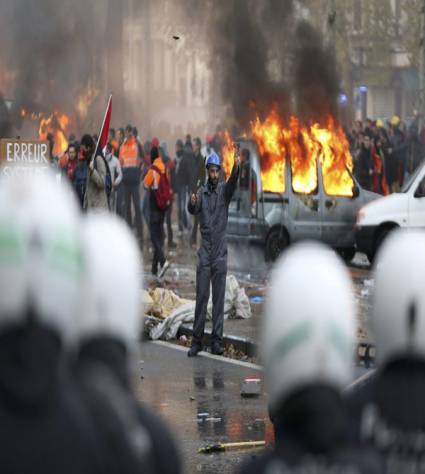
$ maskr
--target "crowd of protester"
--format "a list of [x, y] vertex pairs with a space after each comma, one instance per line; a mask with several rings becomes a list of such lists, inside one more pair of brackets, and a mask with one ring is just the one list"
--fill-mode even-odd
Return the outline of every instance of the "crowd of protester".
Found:
[[346, 133], [349, 141], [354, 167], [354, 174], [363, 188], [384, 195], [400, 191], [406, 178], [413, 173], [424, 158], [425, 142], [425, 131], [420, 132], [417, 120], [413, 120], [408, 125], [397, 116], [393, 116], [389, 122], [368, 119], [363, 122], [359, 120], [354, 122], [350, 129]]
[[[74, 136], [69, 137], [69, 148], [59, 160], [59, 166], [74, 188], [82, 209], [87, 210], [98, 208], [109, 209], [125, 220], [136, 235], [141, 249], [149, 236], [153, 255], [151, 271], [154, 276], [162, 277], [170, 265], [166, 257], [165, 242], [169, 251], [175, 249], [180, 241], [196, 248], [199, 237], [199, 218], [188, 213], [189, 198], [206, 180], [205, 159], [213, 150], [221, 157], [223, 142], [222, 129], [218, 126], [214, 135], [208, 135], [204, 144], [199, 137], [192, 138], [189, 134], [177, 140], [172, 150], [156, 137], [142, 139], [136, 127], [129, 124], [124, 128], [110, 129], [108, 142], [102, 156], [98, 156], [94, 159], [97, 137], [85, 134], [78, 142]], [[420, 132], [416, 118], [407, 124], [394, 115], [389, 121], [375, 120], [355, 121], [346, 131], [353, 160], [353, 173], [363, 188], [383, 195], [400, 191], [406, 178], [413, 173], [424, 158], [425, 144], [425, 133]], [[158, 187], [164, 174], [170, 187], [171, 197], [166, 207], [160, 208], [157, 203]], [[174, 232], [178, 230], [178, 239]]]
[[[213, 149], [221, 154], [222, 140], [222, 133], [219, 126], [215, 135], [208, 136], [205, 145], [199, 137], [192, 138], [188, 133], [184, 139], [178, 139], [173, 150], [169, 150], [166, 142], [162, 142], [156, 137], [142, 141], [137, 129], [130, 124], [124, 128], [110, 129], [107, 145], [102, 154], [96, 152], [97, 136], [84, 135], [78, 142], [74, 135], [70, 135], [68, 149], [58, 160], [58, 166], [71, 183], [83, 210], [98, 209], [108, 209], [124, 219], [137, 236], [141, 250], [149, 230], [153, 252], [152, 275], [163, 276], [169, 265], [165, 255], [164, 246], [166, 237], [168, 250], [176, 249], [177, 244], [173, 229], [173, 220], [175, 215], [180, 240], [187, 242], [193, 247], [197, 246], [199, 226], [198, 217], [188, 214], [189, 196], [203, 184], [206, 178], [205, 159]], [[157, 191], [164, 173], [170, 188], [171, 198], [166, 208], [159, 208], [157, 201]]]

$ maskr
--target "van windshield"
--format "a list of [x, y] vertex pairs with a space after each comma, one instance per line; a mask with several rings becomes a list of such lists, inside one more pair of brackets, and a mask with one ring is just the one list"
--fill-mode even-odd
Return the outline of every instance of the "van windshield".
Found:
[[401, 193], [405, 193], [408, 192], [416, 178], [420, 172], [423, 168], [424, 164], [422, 163], [421, 163], [410, 176], [404, 184], [401, 190]]

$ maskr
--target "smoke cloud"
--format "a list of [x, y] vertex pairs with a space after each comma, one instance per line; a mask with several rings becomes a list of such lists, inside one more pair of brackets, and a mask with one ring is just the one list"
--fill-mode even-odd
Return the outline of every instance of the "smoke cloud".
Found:
[[330, 114], [336, 116], [337, 110], [337, 99], [339, 91], [339, 81], [335, 56], [331, 50], [325, 47], [323, 39], [319, 33], [307, 22], [299, 22], [295, 34], [295, 42], [297, 46], [295, 50], [292, 87], [295, 97], [299, 116], [303, 119], [321, 122]]
[[209, 3], [203, 2], [203, 8], [199, 7], [200, 2], [185, 0], [181, 3], [186, 10], [191, 24], [196, 23], [203, 25], [203, 30], [196, 34], [203, 36], [204, 45], [211, 55], [211, 66], [214, 82], [219, 84], [222, 99], [229, 108], [230, 113], [241, 128], [246, 130], [254, 116], [254, 112], [264, 116], [274, 105], [283, 117], [295, 113], [305, 120], [318, 120], [328, 113], [336, 113], [336, 109], [339, 81], [334, 55], [325, 45], [321, 34], [306, 22], [297, 20], [293, 0], [266, 0], [259, 2], [252, 0], [217, 0]]
[[59, 107], [63, 110], [74, 110], [76, 106], [76, 98], [87, 89], [89, 80], [97, 74], [96, 56], [99, 52], [100, 39], [96, 32], [96, 20], [93, 2], [82, 0], [37, 0], [3, 0], [0, 5], [0, 42], [2, 46], [0, 53], [0, 68], [11, 72], [13, 79], [13, 88], [7, 92], [14, 101], [16, 110], [24, 108], [34, 112], [50, 112]]

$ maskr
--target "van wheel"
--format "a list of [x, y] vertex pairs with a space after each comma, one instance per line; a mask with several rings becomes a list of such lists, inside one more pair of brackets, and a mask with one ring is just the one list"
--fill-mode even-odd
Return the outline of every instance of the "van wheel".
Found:
[[286, 233], [282, 230], [278, 228], [272, 230], [269, 235], [266, 242], [265, 253], [265, 260], [271, 262], [275, 262], [283, 251], [285, 250], [288, 245], [288, 239]]
[[346, 263], [350, 263], [353, 259], [356, 253], [356, 251], [355, 247], [351, 247], [353, 248], [345, 248], [340, 250], [340, 254], [343, 259]]

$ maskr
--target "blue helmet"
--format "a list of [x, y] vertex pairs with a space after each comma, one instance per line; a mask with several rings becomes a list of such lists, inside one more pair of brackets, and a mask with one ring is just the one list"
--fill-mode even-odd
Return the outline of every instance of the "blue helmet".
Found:
[[206, 164], [206, 168], [207, 168], [212, 165], [216, 166], [219, 168], [221, 168], [220, 159], [217, 153], [213, 152], [207, 157]]

